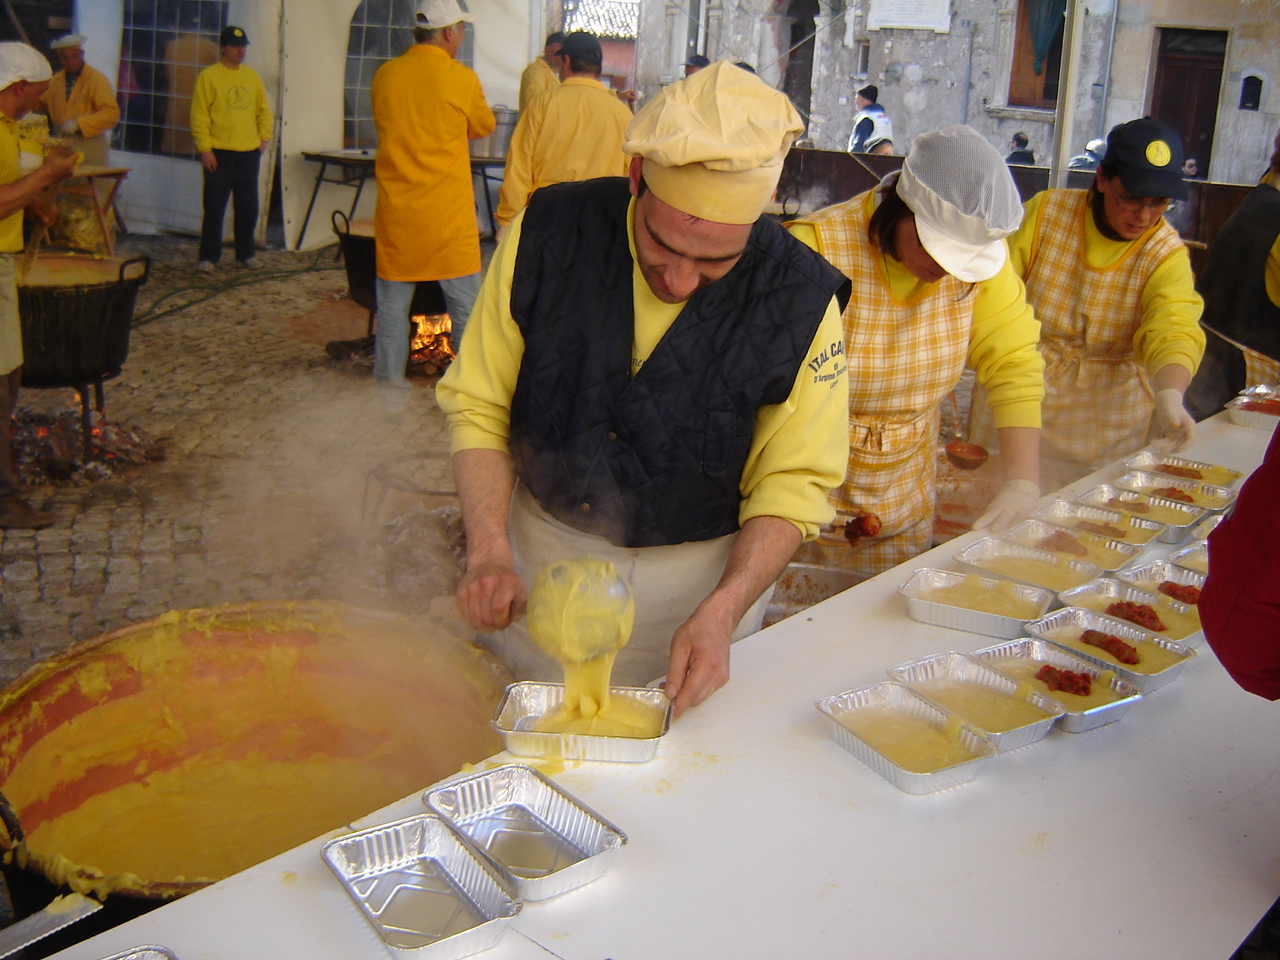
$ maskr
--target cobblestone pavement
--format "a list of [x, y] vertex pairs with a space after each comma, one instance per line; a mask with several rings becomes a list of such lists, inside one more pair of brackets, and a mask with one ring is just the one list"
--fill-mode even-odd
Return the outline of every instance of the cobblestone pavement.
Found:
[[[412, 486], [451, 491], [443, 417], [434, 401], [434, 380], [415, 380], [407, 408], [390, 410], [371, 385], [368, 365], [334, 362], [323, 351], [325, 341], [363, 336], [368, 315], [345, 297], [346, 277], [331, 248], [317, 253], [265, 252], [265, 270], [247, 271], [227, 258], [213, 275], [194, 273], [195, 240], [174, 237], [124, 238], [119, 254], [146, 253], [153, 261], [151, 280], [140, 292], [128, 360], [120, 377], [106, 384], [106, 417], [111, 422], [164, 441], [165, 460], [125, 468], [109, 479], [83, 486], [35, 488], [28, 499], [54, 513], [58, 522], [44, 531], [0, 531], [0, 685], [18, 676], [38, 661], [76, 642], [170, 610], [232, 602], [330, 597], [366, 603], [387, 603], [385, 552], [379, 545], [381, 521], [412, 504], [446, 503], [402, 493], [369, 478], [371, 469], [393, 458], [411, 456]], [[25, 390], [19, 405], [44, 410], [78, 406], [74, 390]], [[362, 518], [362, 505], [379, 508]]]

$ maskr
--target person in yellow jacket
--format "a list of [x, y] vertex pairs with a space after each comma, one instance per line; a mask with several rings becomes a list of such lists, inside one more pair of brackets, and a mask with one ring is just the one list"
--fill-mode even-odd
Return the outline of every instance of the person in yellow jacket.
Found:
[[560, 48], [566, 36], [563, 32], [557, 31], [548, 35], [545, 42], [543, 55], [530, 62], [523, 71], [520, 80], [518, 102], [518, 110], [522, 115], [533, 100], [558, 86], [561, 80], [557, 65]]
[[409, 388], [405, 375], [410, 333], [410, 309], [417, 281], [439, 281], [452, 324], [451, 342], [456, 352], [480, 286], [480, 248], [467, 140], [488, 136], [497, 125], [475, 72], [455, 60], [471, 18], [456, 0], [422, 0], [415, 13], [414, 47], [379, 67], [372, 82], [372, 108], [379, 141], [375, 170], [378, 193], [375, 215], [377, 323], [373, 374], [378, 387], [395, 391]]
[[48, 115], [52, 133], [72, 139], [71, 148], [84, 155], [86, 165], [105, 166], [109, 161], [108, 134], [119, 122], [122, 113], [106, 76], [85, 62], [83, 47], [86, 39], [77, 33], [58, 38], [50, 45], [63, 69], [55, 74], [42, 100], [43, 111]]
[[1003, 238], [1019, 226], [1021, 210], [1016, 189], [1001, 155], [974, 129], [958, 125], [916, 137], [900, 171], [874, 189], [790, 225], [793, 233], [852, 279], [853, 292], [844, 316], [844, 350], [849, 362], [849, 456], [844, 484], [832, 494], [837, 519], [799, 557], [872, 575], [928, 549], [932, 538], [940, 402], [955, 388], [967, 362], [991, 391], [1006, 449], [1006, 483], [973, 527], [999, 532], [1029, 513], [1039, 499], [1038, 450], [1043, 366], [1035, 348], [1040, 328], [1010, 267]]
[[203, 169], [203, 215], [198, 270], [210, 272], [221, 257], [224, 217], [228, 198], [232, 199], [235, 257], [246, 269], [262, 267], [255, 255], [254, 235], [259, 213], [259, 162], [272, 137], [273, 119], [264, 84], [256, 71], [244, 64], [249, 39], [239, 26], [226, 26], [219, 37], [220, 60], [200, 73], [194, 89], [191, 110], [191, 130]]
[[664, 673], [677, 716], [727, 682], [731, 641], [758, 629], [773, 583], [800, 544], [832, 516], [826, 493], [840, 481], [845, 460], [846, 380], [839, 319], [848, 281], [761, 213], [775, 190], [784, 157], [804, 125], [786, 96], [726, 60], [664, 89], [633, 118], [624, 147], [633, 157], [628, 176], [554, 185], [537, 192], [497, 248], [460, 353], [437, 387], [437, 399], [449, 418], [455, 475], [467, 534], [467, 570], [457, 589], [458, 607], [476, 629], [499, 632], [487, 640], [518, 677], [558, 681], [562, 671], [530, 642], [519, 621], [533, 576], [549, 562], [588, 554], [612, 561], [634, 590], [636, 615], [632, 638], [614, 662], [613, 682], [642, 684]]
[[[1042, 469], [1057, 487], [1142, 448], [1150, 436], [1166, 453], [1183, 449], [1193, 438], [1195, 424], [1182, 399], [1204, 351], [1205, 337], [1198, 323], [1204, 303], [1196, 292], [1187, 249], [1175, 230], [1162, 217], [1171, 200], [1187, 196], [1182, 174], [1183, 147], [1177, 132], [1158, 120], [1143, 117], [1113, 128], [1090, 190], [1045, 190], [1027, 202], [1022, 226], [1009, 242], [1011, 260], [1042, 325], [1039, 348], [1046, 361]], [[995, 440], [989, 407], [979, 391], [971, 409], [971, 439], [986, 446]]]
[[622, 150], [623, 137], [632, 117], [630, 110], [598, 79], [603, 59], [600, 41], [590, 33], [576, 32], [566, 36], [557, 57], [562, 83], [536, 98], [521, 115], [510, 141], [496, 218], [502, 228], [527, 204], [534, 191], [549, 184], [608, 176], [626, 176], [630, 160]]
[[18, 302], [16, 255], [24, 249], [22, 224], [24, 211], [51, 224], [54, 214], [44, 199], [49, 188], [72, 174], [77, 163], [76, 152], [65, 148], [50, 149], [41, 166], [24, 177], [21, 167], [17, 120], [38, 107], [51, 82], [52, 72], [45, 57], [29, 45], [17, 42], [0, 42], [0, 529], [39, 529], [53, 524], [54, 515], [34, 508], [23, 498], [13, 466], [10, 449], [10, 429], [20, 386], [24, 356]]

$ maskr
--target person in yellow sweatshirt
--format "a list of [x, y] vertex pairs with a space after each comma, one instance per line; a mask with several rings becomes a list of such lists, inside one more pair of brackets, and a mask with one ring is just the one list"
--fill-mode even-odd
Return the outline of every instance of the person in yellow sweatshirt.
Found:
[[1005, 484], [973, 527], [999, 533], [1030, 512], [1039, 501], [1038, 446], [1044, 366], [1035, 348], [1040, 328], [1025, 298], [1024, 287], [1009, 265], [1004, 238], [1017, 228], [1022, 214], [1017, 190], [1002, 157], [976, 130], [959, 124], [915, 137], [900, 172], [874, 189], [790, 225], [794, 235], [820, 253], [853, 281], [853, 294], [844, 315], [844, 351], [849, 360], [848, 426], [850, 449], [844, 483], [832, 494], [838, 517], [814, 542], [806, 544], [797, 558], [873, 575], [929, 549], [932, 537], [940, 405], [957, 384], [967, 362], [990, 389], [1002, 443], [1006, 443]]
[[626, 175], [630, 160], [622, 150], [623, 137], [632, 117], [630, 110], [599, 80], [603, 57], [599, 39], [586, 32], [574, 32], [565, 37], [557, 58], [562, 83], [534, 99], [521, 115], [510, 142], [497, 213], [498, 225], [505, 228], [537, 189], [555, 183]]
[[108, 166], [108, 134], [120, 121], [121, 111], [107, 77], [85, 62], [84, 51], [85, 37], [76, 33], [58, 38], [50, 45], [63, 69], [56, 73], [42, 100], [42, 108], [49, 118], [51, 133], [72, 139], [71, 148], [84, 155], [86, 164], [94, 166]]
[[375, 168], [378, 195], [375, 213], [377, 319], [373, 379], [390, 406], [406, 402], [409, 384], [404, 373], [409, 347], [412, 300], [418, 281], [439, 281], [452, 326], [451, 343], [457, 351], [480, 286], [481, 258], [468, 141], [484, 137], [494, 131], [496, 122], [476, 73], [457, 60], [471, 16], [457, 0], [420, 0], [414, 15], [414, 46], [378, 67], [371, 86], [372, 110], [379, 140]]
[[545, 42], [543, 55], [530, 62], [523, 71], [520, 80], [518, 100], [518, 110], [522, 115], [529, 104], [536, 98], [559, 85], [560, 78], [556, 65], [561, 45], [565, 37], [563, 32], [557, 31], [548, 35]]
[[[1142, 448], [1150, 438], [1167, 453], [1183, 449], [1194, 437], [1194, 420], [1184, 407], [1183, 396], [1204, 352], [1205, 336], [1198, 323], [1204, 303], [1196, 291], [1187, 248], [1162, 215], [1172, 200], [1187, 197], [1182, 175], [1183, 145], [1174, 129], [1151, 117], [1120, 124], [1110, 132], [1105, 153], [1089, 190], [1047, 190], [1028, 200], [1021, 228], [1009, 239], [1010, 257], [1042, 326], [1039, 348], [1046, 362], [1042, 466], [1047, 481], [1058, 487]], [[989, 406], [979, 390], [971, 410], [971, 440], [986, 446], [996, 442]]]
[[550, 562], [589, 554], [613, 562], [634, 591], [636, 614], [632, 637], [614, 662], [613, 682], [639, 685], [664, 674], [677, 716], [728, 681], [731, 641], [758, 630], [774, 582], [802, 541], [832, 517], [826, 493], [841, 480], [846, 453], [847, 385], [839, 318], [849, 283], [765, 215], [787, 152], [804, 125], [788, 98], [726, 60], [667, 87], [635, 115], [623, 147], [633, 157], [628, 176], [558, 184], [539, 190], [497, 246], [458, 357], [436, 388], [447, 419], [467, 540], [467, 569], [456, 590], [460, 610], [510, 668], [522, 679], [560, 680], [563, 672], [532, 643], [520, 622], [533, 576]]
[[235, 257], [244, 267], [254, 269], [262, 267], [254, 252], [254, 237], [259, 213], [259, 162], [272, 137], [273, 118], [264, 85], [256, 71], [244, 64], [249, 40], [239, 26], [226, 26], [219, 37], [220, 60], [200, 73], [193, 93], [191, 109], [191, 130], [204, 172], [202, 229], [197, 270], [211, 272], [221, 256], [224, 217], [228, 199], [232, 199]]

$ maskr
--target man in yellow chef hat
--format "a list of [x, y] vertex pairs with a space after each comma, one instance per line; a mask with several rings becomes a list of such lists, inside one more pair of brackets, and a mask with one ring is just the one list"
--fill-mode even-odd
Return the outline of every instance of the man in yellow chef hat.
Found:
[[21, 495], [10, 454], [10, 427], [21, 381], [23, 347], [18, 307], [16, 254], [23, 249], [22, 219], [25, 210], [51, 223], [53, 214], [42, 206], [41, 196], [47, 188], [71, 175], [77, 163], [76, 152], [65, 148], [51, 149], [40, 167], [24, 177], [21, 172], [16, 121], [37, 107], [53, 76], [47, 60], [35, 49], [21, 42], [0, 42], [0, 529], [41, 528], [53, 524], [54, 515], [31, 507]]
[[635, 631], [614, 665], [615, 684], [642, 684], [663, 674], [677, 716], [728, 681], [730, 642], [758, 629], [771, 587], [799, 545], [832, 517], [826, 493], [842, 480], [847, 452], [847, 386], [839, 316], [849, 288], [844, 276], [761, 214], [774, 195], [784, 158], [803, 125], [786, 96], [726, 60], [666, 88], [632, 119], [623, 148], [632, 158], [629, 176], [550, 186], [536, 191], [495, 252], [458, 359], [438, 386], [437, 397], [451, 424], [454, 469], [467, 533], [468, 562], [456, 594], [461, 612], [502, 659], [522, 679], [559, 680], [561, 668], [533, 647], [520, 621], [532, 575], [551, 561], [588, 554], [611, 561], [633, 588], [636, 611]]

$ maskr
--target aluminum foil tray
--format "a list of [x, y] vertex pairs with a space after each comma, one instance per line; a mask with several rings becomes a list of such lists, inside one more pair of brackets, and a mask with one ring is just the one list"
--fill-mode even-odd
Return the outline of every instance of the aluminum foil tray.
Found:
[[[1186, 613], [1195, 611], [1195, 607], [1184, 604], [1160, 593], [1138, 587], [1131, 582], [1113, 578], [1101, 578], [1090, 583], [1059, 593], [1059, 600], [1064, 607], [1081, 606], [1080, 598], [1087, 596], [1099, 596], [1115, 601], [1122, 600], [1156, 606], [1161, 603], [1166, 604], [1176, 613]], [[1173, 641], [1186, 646], [1197, 646], [1204, 639], [1203, 630], [1199, 629]], [[1152, 632], [1164, 639], [1174, 639]]]
[[[1170, 560], [1152, 562], [1117, 573], [1116, 577], [1147, 592], [1161, 593], [1158, 589], [1160, 583], [1167, 581], [1202, 588], [1206, 578], [1205, 574], [1177, 565]], [[1195, 646], [1204, 639], [1202, 629], [1177, 642], [1189, 646]]]
[[1149, 492], [1154, 489], [1169, 488], [1184, 491], [1189, 495], [1202, 494], [1220, 501], [1220, 505], [1212, 506], [1207, 504], [1195, 505], [1211, 514], [1223, 512], [1232, 506], [1238, 494], [1235, 489], [1191, 479], [1186, 479], [1140, 470], [1131, 470], [1117, 479], [1115, 485], [1125, 489], [1146, 494], [1160, 500], [1175, 498], [1157, 498]]
[[662, 738], [669, 731], [672, 705], [661, 688], [611, 687], [611, 695], [632, 698], [649, 704], [665, 714], [659, 736], [652, 738], [611, 737], [540, 732], [532, 729], [538, 720], [563, 702], [564, 684], [524, 681], [508, 685], [491, 724], [502, 736], [506, 749], [513, 755], [547, 758], [620, 762], [645, 762], [655, 757]]
[[[1248, 397], [1238, 396], [1227, 403], [1226, 408], [1230, 422], [1238, 425], [1270, 432], [1275, 430], [1276, 426], [1280, 419], [1277, 415], [1256, 410], [1245, 409], [1242, 405], [1247, 402], [1259, 399], [1258, 397]], [[1276, 399], [1272, 397], [1263, 399]]]
[[[1120, 699], [1083, 710], [1073, 710], [1064, 703], [1065, 713], [1058, 722], [1057, 728], [1069, 733], [1081, 733], [1121, 719], [1132, 705], [1142, 698], [1142, 692], [1138, 687], [1124, 680], [1110, 668], [1105, 669], [1069, 653], [1063, 648], [1044, 640], [1023, 638], [983, 649], [972, 654], [974, 658], [1001, 672], [1001, 664], [1025, 659], [1078, 673], [1086, 673], [1097, 683], [1104, 675], [1108, 675], [1108, 686]], [[1056, 700], [1054, 693], [1050, 692], [1044, 695]]]
[[449, 781], [426, 791], [422, 802], [464, 834], [508, 874], [509, 884], [523, 901], [544, 900], [592, 882], [604, 874], [615, 853], [627, 840], [625, 834], [537, 771], [525, 765], [509, 764]]
[[1242, 472], [1220, 465], [1172, 456], [1164, 456], [1150, 450], [1144, 450], [1123, 460], [1121, 464], [1126, 470], [1143, 470], [1167, 476], [1157, 469], [1163, 465], [1169, 465], [1199, 470], [1205, 473], [1226, 472], [1229, 476], [1215, 482], [1220, 486], [1230, 487], [1244, 476]]
[[[1071, 655], [1114, 672], [1123, 680], [1139, 689], [1145, 694], [1149, 694], [1175, 679], [1187, 662], [1195, 656], [1195, 651], [1183, 645], [1169, 641], [1158, 635], [1142, 629], [1131, 623], [1083, 608], [1069, 607], [1052, 613], [1027, 625], [1028, 633], [1035, 637], [1060, 646]], [[1155, 673], [1138, 673], [1121, 664], [1115, 664], [1100, 657], [1096, 657], [1054, 639], [1050, 634], [1066, 628], [1076, 630], [1095, 629], [1117, 636], [1130, 643], [1149, 642], [1178, 654], [1180, 660], [1163, 670]]]
[[1280, 384], [1256, 384], [1245, 387], [1239, 391], [1239, 396], [1246, 398], [1280, 398]]
[[877, 709], [897, 712], [923, 720], [939, 730], [954, 716], [914, 693], [899, 683], [883, 682], [816, 701], [815, 707], [831, 721], [832, 736], [842, 747], [900, 790], [915, 795], [927, 794], [968, 782], [976, 776], [979, 762], [996, 754], [997, 748], [985, 734], [959, 718], [959, 740], [972, 754], [973, 758], [927, 774], [905, 770], [845, 727], [841, 720], [859, 709]]
[[[1011, 696], [1018, 695], [1020, 684], [967, 655], [951, 652], [901, 664], [888, 670], [891, 679], [906, 685], [919, 695], [934, 703], [928, 692], [918, 686], [925, 682], [938, 680], [981, 685]], [[964, 718], [985, 733], [1002, 753], [1023, 747], [1042, 739], [1065, 710], [1061, 703], [1032, 690], [1025, 700], [1047, 714], [1043, 719], [1003, 732], [985, 730], [977, 721]], [[936, 704], [942, 709], [949, 709], [941, 704]]]
[[1227, 512], [1211, 514], [1195, 526], [1192, 531], [1192, 540], [1204, 541], [1213, 531], [1227, 516]]
[[1002, 538], [1011, 542], [1036, 549], [1045, 549], [1037, 545], [1046, 538], [1065, 529], [1068, 533], [1086, 543], [1093, 543], [1122, 555], [1119, 559], [1113, 558], [1101, 563], [1098, 559], [1081, 558], [1086, 562], [1095, 563], [1103, 572], [1111, 572], [1131, 563], [1144, 553], [1142, 545], [1108, 538], [1095, 534], [1061, 527], [1046, 520], [1032, 518], [1024, 521], [1005, 533]]
[[130, 950], [112, 956], [104, 960], [177, 960], [176, 955], [165, 947], [148, 945], [136, 947]]
[[1167, 531], [1166, 525], [1140, 519], [1108, 508], [1073, 500], [1055, 499], [1032, 514], [1033, 518], [1074, 530], [1078, 521], [1089, 521], [1095, 523], [1115, 525], [1119, 522], [1127, 521], [1130, 527], [1123, 541], [1138, 545], [1145, 545]]
[[1178, 566], [1193, 572], [1207, 575], [1209, 558], [1207, 542], [1203, 540], [1198, 540], [1190, 545], [1174, 552], [1169, 557], [1169, 561]]
[[519, 913], [522, 904], [493, 865], [441, 818], [427, 813], [330, 840], [322, 848], [320, 854], [389, 949], [405, 955], [433, 960], [459, 960], [494, 946], [511, 919]]
[[1080, 496], [1078, 500], [1083, 503], [1095, 506], [1108, 507], [1108, 500], [1115, 499], [1130, 501], [1147, 501], [1164, 507], [1168, 507], [1183, 515], [1183, 521], [1176, 524], [1166, 524], [1159, 520], [1164, 529], [1158, 538], [1161, 542], [1172, 543], [1180, 543], [1189, 537], [1193, 526], [1204, 518], [1208, 511], [1175, 501], [1133, 492], [1114, 485], [1104, 484], [1093, 488]]
[[986, 537], [973, 543], [954, 554], [953, 559], [959, 564], [977, 573], [1004, 577], [1044, 589], [1054, 589], [1026, 578], [992, 570], [985, 565], [991, 558], [1004, 557], [1033, 559], [1068, 567], [1082, 577], [1084, 583], [1100, 576], [1105, 572], [1098, 565], [1078, 560], [1062, 560], [1050, 552], [1020, 545], [993, 537]]
[[[1023, 635], [1027, 620], [969, 609], [922, 598], [928, 590], [958, 584], [967, 576], [962, 573], [932, 568], [917, 569], [897, 590], [906, 600], [908, 614], [918, 621], [999, 638], [1011, 639]], [[1018, 597], [1038, 604], [1037, 617], [1042, 616], [1057, 599], [1052, 591], [1017, 583], [1013, 592]], [[993, 586], [1000, 581], [994, 578], [982, 577], [983, 585]]]

